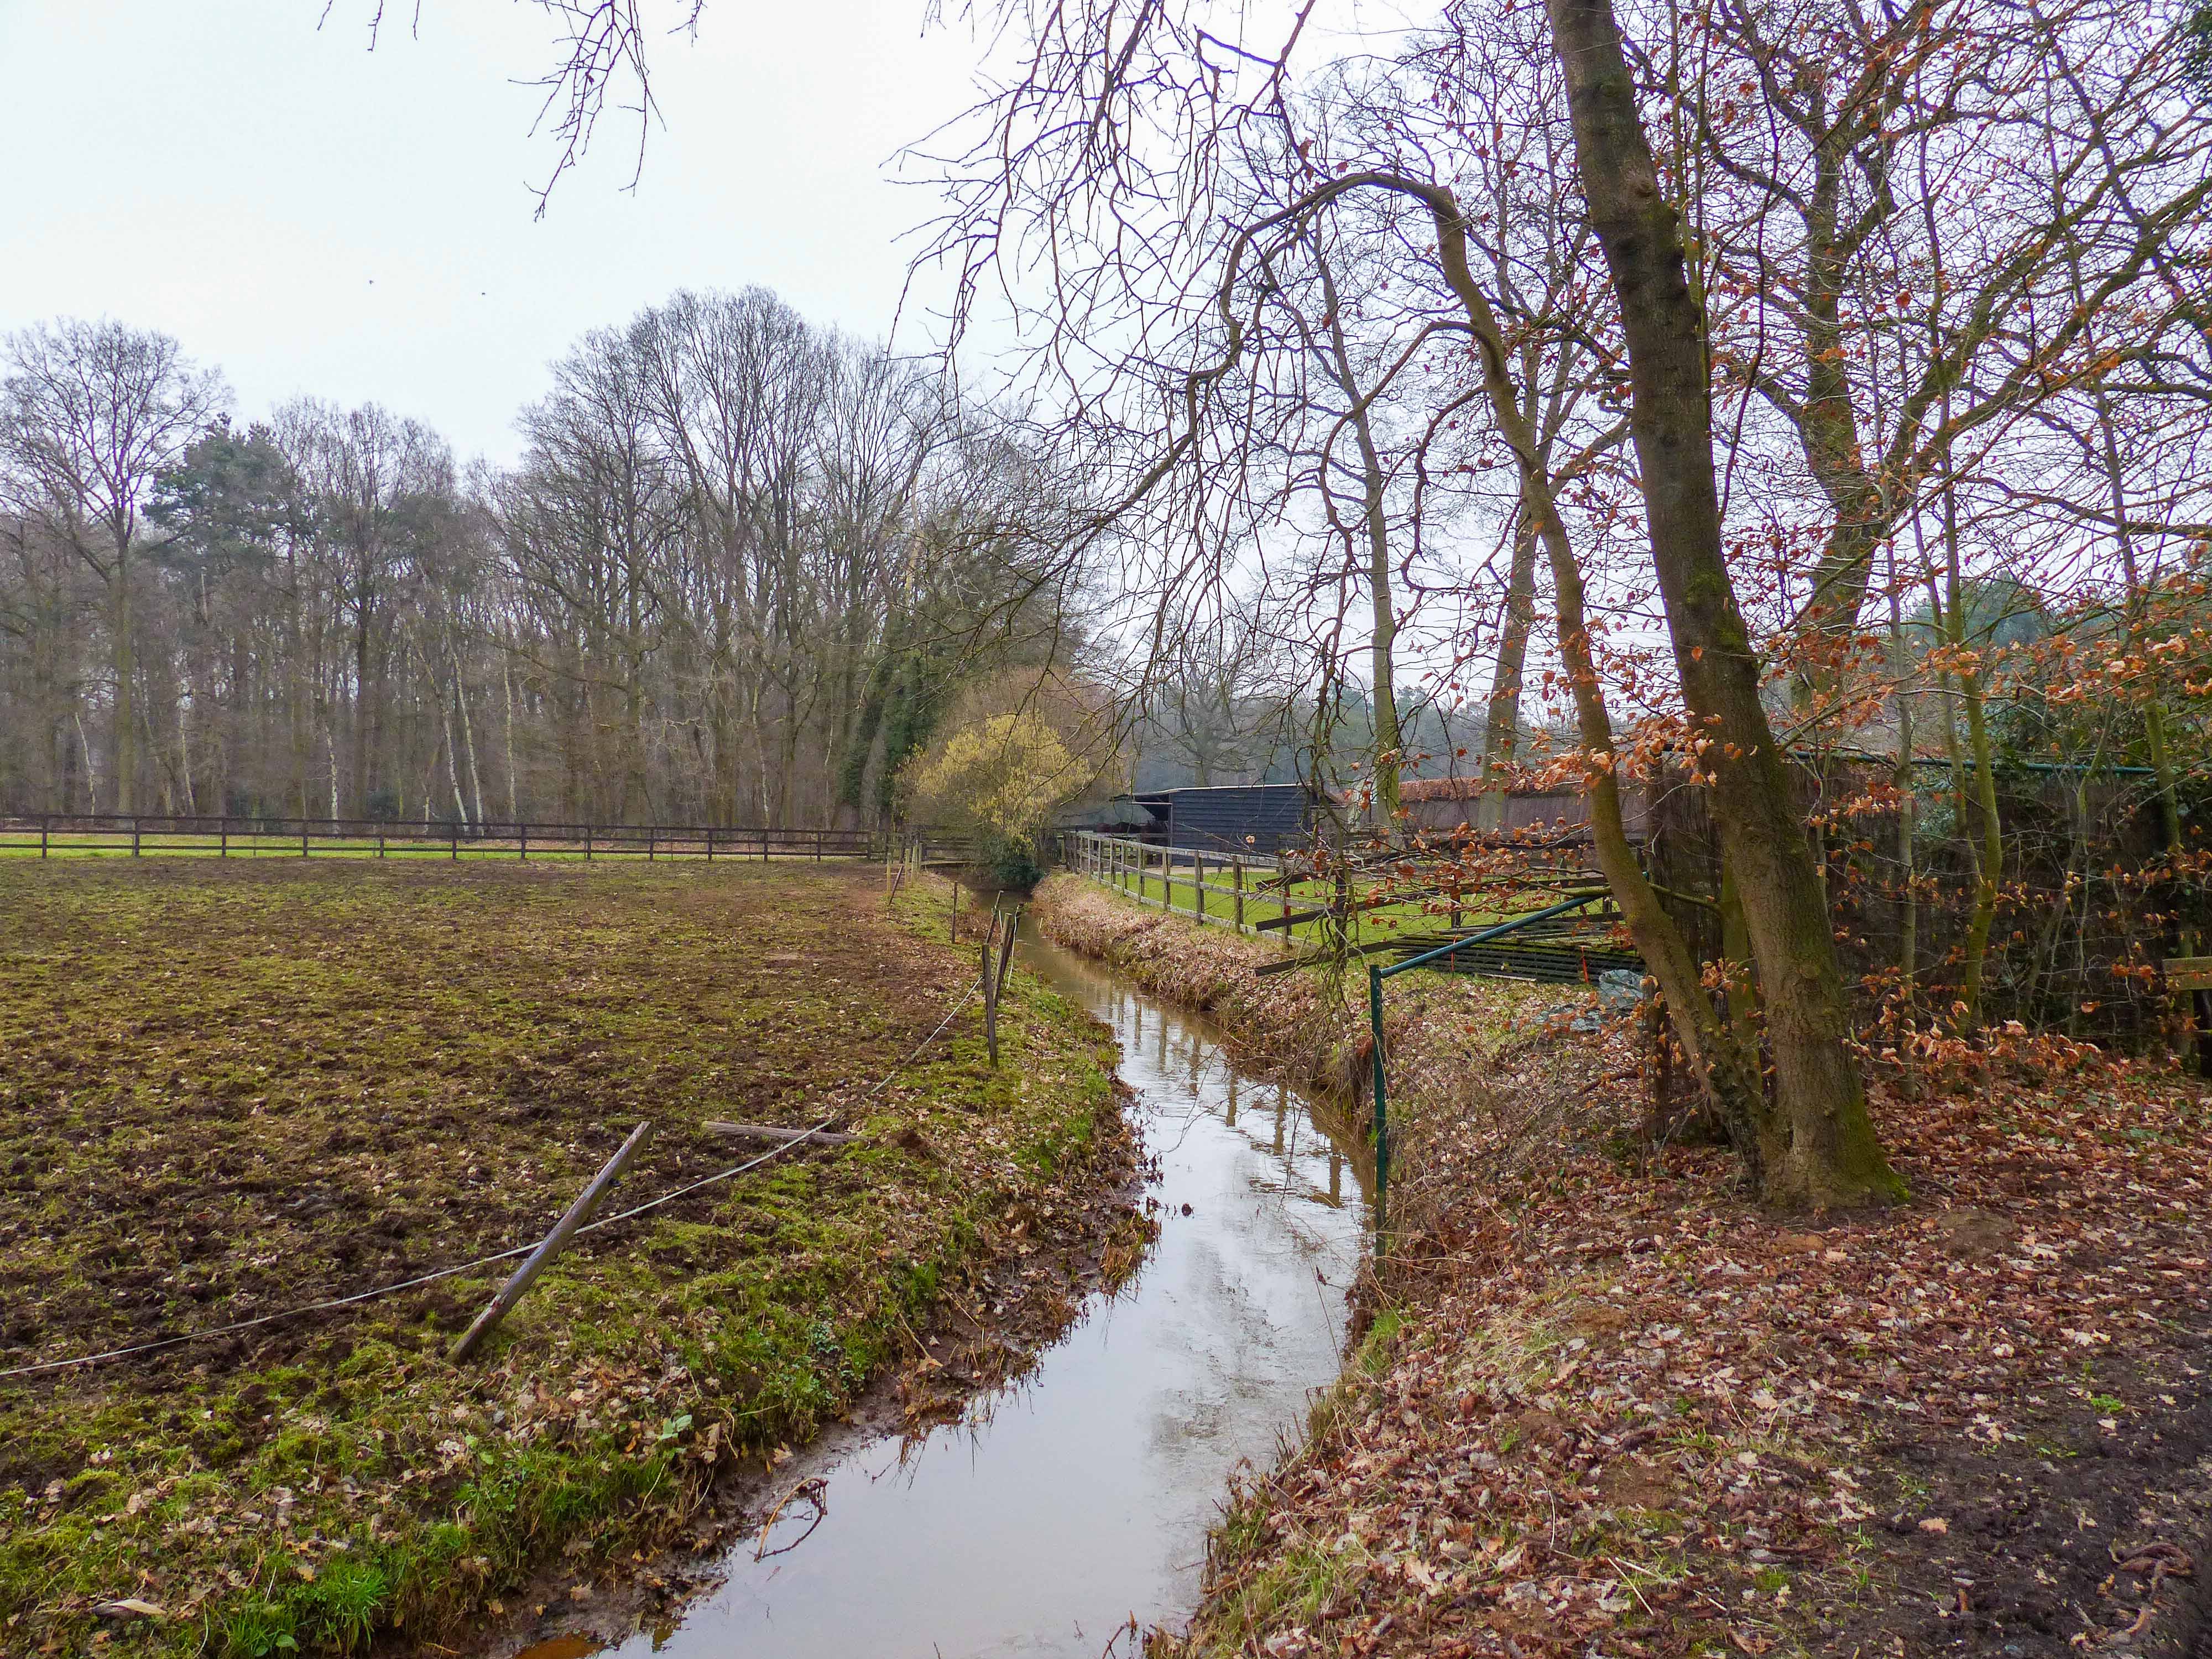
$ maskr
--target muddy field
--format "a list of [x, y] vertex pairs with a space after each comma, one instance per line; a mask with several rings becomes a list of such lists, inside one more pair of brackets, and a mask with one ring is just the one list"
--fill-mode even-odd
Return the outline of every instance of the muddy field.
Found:
[[840, 1416], [933, 1319], [1042, 1234], [1095, 1247], [1129, 1169], [1100, 1030], [1062, 1001], [1018, 980], [1002, 1012], [1003, 1070], [988, 1069], [972, 1003], [910, 1064], [975, 970], [944, 941], [941, 898], [892, 915], [868, 872], [146, 865], [0, 868], [0, 1371], [160, 1340], [392, 1283], [536, 1237], [639, 1119], [655, 1129], [609, 1208], [673, 1192], [750, 1154], [699, 1129], [711, 1118], [864, 1130], [860, 1145], [799, 1152], [589, 1238], [549, 1273], [477, 1364], [451, 1367], [442, 1350], [507, 1270], [491, 1267], [376, 1301], [94, 1366], [0, 1379], [0, 1640], [6, 1650], [274, 1653], [434, 1636], [559, 1573], [566, 1594], [588, 1598], [594, 1569], [684, 1536], [718, 1510], [713, 1489]]

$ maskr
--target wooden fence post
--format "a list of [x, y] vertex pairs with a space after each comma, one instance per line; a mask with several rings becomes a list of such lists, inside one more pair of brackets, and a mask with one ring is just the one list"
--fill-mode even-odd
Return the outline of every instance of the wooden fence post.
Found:
[[585, 828], [585, 847], [586, 861], [592, 861], [593, 855], [593, 841], [592, 826], [586, 824]]
[[653, 826], [647, 825], [647, 854], [649, 863], [654, 860], [656, 848], [656, 835]]
[[1232, 882], [1234, 890], [1235, 924], [1240, 934], [1245, 930], [1244, 867], [1240, 855], [1232, 861]]
[[219, 859], [228, 859], [228, 817], [219, 820]]
[[49, 856], [50, 819], [42, 816], [40, 826], [40, 856], [43, 860]]
[[982, 996], [988, 1058], [994, 1067], [997, 1063], [995, 1012], [995, 994], [992, 969], [992, 957], [998, 917], [994, 909], [990, 928], [981, 942], [979, 970]]
[[304, 818], [301, 822], [301, 854], [304, 860], [309, 854], [309, 829], [308, 821]]
[[458, 862], [459, 826], [458, 820], [449, 822], [449, 861]]
[[527, 823], [517, 823], [520, 860], [526, 861], [527, 854]]
[[140, 856], [140, 828], [138, 820], [134, 817], [131, 822], [131, 832], [132, 836], [131, 854], [134, 858]]
[[650, 1130], [650, 1121], [641, 1122], [493, 1299], [447, 1352], [449, 1360], [456, 1363], [467, 1358], [527, 1291], [536, 1279], [596, 1208], [604, 1194], [625, 1169]]
[[997, 1013], [1004, 981], [1009, 969], [1019, 912], [1018, 908], [1006, 915], [999, 946], [995, 972], [991, 975], [991, 993], [987, 1012], [987, 1045], [991, 1063], [994, 1067], [998, 1062], [997, 1036]]
[[818, 827], [815, 832], [815, 861], [818, 863], [823, 860], [823, 847], [824, 831]]

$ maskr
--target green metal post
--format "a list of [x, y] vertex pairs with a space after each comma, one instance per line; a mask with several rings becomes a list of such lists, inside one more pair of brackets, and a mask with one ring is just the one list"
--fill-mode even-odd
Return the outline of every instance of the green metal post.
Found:
[[1370, 965], [1370, 992], [1375, 1168], [1375, 1253], [1378, 1263], [1384, 1255], [1389, 1172], [1389, 1150], [1382, 1013], [1382, 974], [1380, 967]]

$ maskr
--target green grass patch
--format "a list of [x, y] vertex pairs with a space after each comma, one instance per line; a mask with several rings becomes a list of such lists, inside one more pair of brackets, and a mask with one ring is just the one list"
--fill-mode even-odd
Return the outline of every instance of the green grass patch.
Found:
[[944, 945], [942, 897], [910, 891], [889, 912], [873, 873], [750, 866], [539, 865], [71, 860], [0, 868], [0, 1369], [160, 1339], [397, 1280], [537, 1237], [640, 1117], [656, 1127], [609, 1209], [672, 1191], [748, 1155], [700, 1129], [708, 1118], [805, 1125], [829, 1115], [870, 1132], [863, 1145], [794, 1154], [584, 1241], [550, 1268], [477, 1364], [449, 1365], [443, 1349], [507, 1271], [505, 1263], [351, 1309], [106, 1366], [0, 1382], [0, 1650], [84, 1651], [96, 1601], [133, 1596], [165, 1615], [116, 1629], [107, 1650], [161, 1656], [360, 1652], [385, 1631], [434, 1640], [551, 1559], [592, 1564], [679, 1535], [717, 1475], [797, 1442], [843, 1413], [939, 1297], [963, 1287], [1004, 1233], [1003, 1211], [1111, 1168], [1112, 1052], [1095, 1023], [1021, 974], [1000, 1008], [1001, 1069], [989, 1068], [972, 1003], [918, 1060], [907, 1057], [975, 972], [968, 951]]

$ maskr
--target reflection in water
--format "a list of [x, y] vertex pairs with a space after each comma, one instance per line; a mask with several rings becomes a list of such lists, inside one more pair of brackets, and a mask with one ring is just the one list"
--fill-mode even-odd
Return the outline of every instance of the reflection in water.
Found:
[[1097, 1659], [1118, 1627], [1176, 1620], [1194, 1606], [1206, 1529], [1233, 1465], [1270, 1459], [1279, 1431], [1300, 1425], [1310, 1389], [1333, 1380], [1339, 1368], [1344, 1294], [1358, 1257], [1363, 1210], [1341, 1200], [1345, 1156], [1297, 1095], [1277, 1089], [1268, 1142], [1237, 1124], [1238, 1080], [1212, 1029], [1125, 989], [1109, 972], [1036, 941], [1024, 941], [1024, 963], [1114, 1028], [1149, 1149], [1159, 1160], [1160, 1243], [1119, 1300], [1100, 1303], [1022, 1385], [915, 1445], [883, 1441], [827, 1472], [824, 1522], [799, 1548], [757, 1563], [747, 1547], [730, 1558], [728, 1581], [659, 1642], [641, 1634], [617, 1650], [623, 1659], [653, 1651], [703, 1659], [964, 1659], [1015, 1655]]

